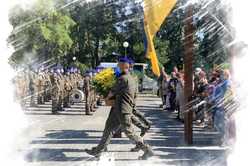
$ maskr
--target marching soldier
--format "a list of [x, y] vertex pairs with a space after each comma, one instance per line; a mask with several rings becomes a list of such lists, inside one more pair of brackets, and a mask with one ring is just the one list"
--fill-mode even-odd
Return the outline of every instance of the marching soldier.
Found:
[[138, 158], [144, 160], [149, 158], [149, 157], [153, 156], [153, 152], [150, 146], [144, 143], [143, 138], [137, 135], [133, 127], [131, 118], [133, 115], [132, 111], [133, 111], [134, 102], [136, 90], [135, 84], [134, 80], [129, 72], [129, 66], [128, 59], [125, 57], [119, 60], [119, 67], [121, 70], [121, 75], [118, 79], [112, 91], [108, 97], [110, 98], [115, 97], [115, 104], [113, 108], [113, 116], [109, 117], [112, 122], [106, 120], [106, 124], [102, 139], [97, 147], [90, 149], [84, 150], [89, 154], [95, 156], [99, 156], [103, 150], [107, 147], [115, 131], [121, 128], [129, 139], [133, 141], [139, 146], [140, 150], [144, 151], [144, 155]]
[[[150, 128], [151, 126], [151, 122], [145, 118], [145, 116], [137, 109], [136, 108], [135, 102], [134, 101], [133, 109], [132, 113], [133, 113], [132, 119], [132, 123], [141, 130], [141, 132], [140, 136], [143, 137]], [[138, 91], [138, 84], [139, 84], [137, 75], [136, 74], [133, 69], [134, 62], [131, 58], [129, 62], [130, 68], [130, 73], [131, 75], [134, 79], [135, 84], [136, 88], [135, 99], [136, 99]], [[135, 147], [131, 149], [132, 152], [136, 152], [140, 150], [140, 147], [136, 145]]]

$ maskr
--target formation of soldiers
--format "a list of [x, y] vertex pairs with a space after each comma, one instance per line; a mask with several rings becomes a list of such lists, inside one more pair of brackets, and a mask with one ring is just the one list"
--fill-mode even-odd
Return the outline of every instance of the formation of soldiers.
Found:
[[[30, 71], [22, 72], [13, 80], [16, 85], [16, 95], [18, 100], [24, 108], [27, 104], [27, 101], [30, 101], [30, 106], [33, 107], [38, 106], [47, 102], [52, 101], [52, 114], [56, 114], [74, 104], [74, 94], [81, 95], [78, 92], [84, 93], [85, 105], [85, 115], [92, 115], [96, 108], [100, 98], [95, 91], [95, 89], [92, 85], [92, 79], [95, 74], [94, 72], [86, 72], [83, 76], [79, 71], [69, 72], [70, 71], [65, 72], [60, 69], [51, 71], [43, 70], [39, 72], [34, 72]], [[107, 147], [115, 133], [119, 133], [123, 132], [128, 138], [134, 142], [136, 146], [130, 150], [133, 152], [144, 151], [144, 154], [139, 158], [144, 160], [154, 155], [150, 146], [144, 142], [143, 137], [151, 127], [151, 122], [147, 120], [141, 112], [137, 110], [135, 102], [138, 90], [138, 83], [136, 74], [133, 71], [133, 62], [124, 57], [119, 60], [118, 69], [120, 70], [115, 73], [117, 79], [115, 84], [107, 98], [113, 99], [114, 103], [105, 124], [105, 127], [102, 138], [99, 144], [91, 149], [87, 149], [84, 151], [93, 156], [99, 156], [104, 151], [108, 151]], [[135, 126], [141, 129], [141, 133], [137, 134], [134, 129]]]
[[17, 76], [13, 80], [15, 87], [15, 98], [19, 101], [24, 110], [28, 100], [30, 103], [30, 107], [35, 107], [44, 104], [47, 102], [52, 101], [52, 113], [56, 114], [61, 111], [64, 111], [64, 108], [68, 108], [74, 104], [74, 95], [81, 98], [85, 98], [85, 111], [86, 115], [92, 115], [92, 114], [97, 106], [97, 95], [95, 89], [92, 85], [91, 81], [94, 74], [94, 72], [87, 71], [83, 76], [79, 70], [63, 72], [65, 71], [63, 69], [48, 70], [41, 70], [37, 72], [30, 71], [32, 70], [19, 72]]

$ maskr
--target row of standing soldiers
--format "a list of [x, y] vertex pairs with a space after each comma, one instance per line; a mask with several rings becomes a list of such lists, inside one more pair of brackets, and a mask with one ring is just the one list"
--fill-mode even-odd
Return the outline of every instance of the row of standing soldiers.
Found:
[[[64, 111], [64, 108], [68, 108], [74, 104], [73, 96], [76, 91], [80, 91], [84, 92], [85, 103], [85, 107], [86, 115], [93, 115], [90, 113], [95, 111], [97, 100], [97, 96], [94, 88], [91, 83], [92, 78], [91, 75], [87, 74], [83, 76], [79, 73], [70, 73], [62, 74], [64, 73], [45, 72], [41, 72], [37, 73], [30, 71], [26, 72], [22, 72], [17, 75], [14, 79], [15, 89], [15, 95], [16, 99], [20, 102], [22, 107], [25, 108], [27, 101], [30, 101], [30, 107], [35, 107], [38, 105], [44, 104], [52, 99], [52, 113], [56, 114], [60, 111]], [[38, 97], [36, 102], [35, 97]]]

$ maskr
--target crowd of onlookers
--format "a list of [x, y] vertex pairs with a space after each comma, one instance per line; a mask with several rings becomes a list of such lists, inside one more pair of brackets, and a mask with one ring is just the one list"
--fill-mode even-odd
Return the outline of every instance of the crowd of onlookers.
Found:
[[160, 77], [158, 78], [159, 94], [162, 99], [162, 106], [163, 110], [165, 110], [177, 113], [177, 119], [184, 122], [184, 113], [190, 109], [193, 113], [193, 119], [195, 124], [202, 126], [206, 128], [215, 129], [220, 132], [226, 137], [235, 138], [235, 127], [233, 119], [233, 114], [236, 110], [238, 106], [234, 99], [233, 83], [232, 82], [230, 72], [228, 69], [215, 69], [210, 72], [206, 72], [200, 68], [196, 68], [193, 74], [193, 87], [192, 100], [185, 104], [184, 87], [184, 75], [183, 71], [180, 71], [175, 67], [169, 76], [164, 70], [164, 68], [162, 68]]

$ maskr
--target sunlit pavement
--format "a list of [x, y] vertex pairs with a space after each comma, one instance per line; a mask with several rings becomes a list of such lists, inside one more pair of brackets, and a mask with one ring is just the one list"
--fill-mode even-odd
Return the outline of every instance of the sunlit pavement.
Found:
[[94, 116], [85, 116], [83, 111], [84, 103], [73, 105], [70, 109], [57, 115], [51, 115], [50, 108], [50, 103], [46, 103], [46, 105], [42, 105], [38, 108], [29, 108], [25, 113], [29, 123], [29, 127], [23, 131], [21, 135], [17, 140], [16, 146], [18, 154], [22, 154], [28, 165], [40, 166], [71, 166], [106, 165], [110, 166], [115, 165], [119, 166], [126, 165], [144, 165], [142, 166], [162, 165], [201, 166], [205, 165], [222, 166], [226, 165], [226, 147], [217, 146], [221, 135], [214, 131], [208, 131], [196, 126], [194, 128], [194, 145], [190, 146], [185, 145], [183, 135], [184, 135], [183, 124], [175, 119], [177, 115], [159, 109], [160, 99], [154, 96], [149, 96], [141, 95], [138, 100], [137, 104], [137, 108], [143, 112], [147, 118], [153, 122], [153, 126], [147, 135], [145, 136], [146, 142], [152, 146], [156, 155], [147, 161], [140, 161], [136, 159], [143, 153], [128, 152], [134, 145], [126, 138], [116, 138], [112, 140], [111, 144], [108, 148], [109, 152], [104, 154], [99, 161], [85, 153], [83, 149], [92, 147], [96, 145], [101, 136], [107, 116], [109, 112], [109, 107], [100, 107], [94, 114]]

